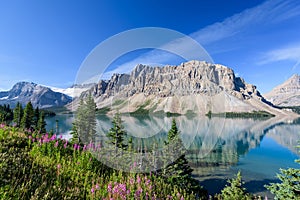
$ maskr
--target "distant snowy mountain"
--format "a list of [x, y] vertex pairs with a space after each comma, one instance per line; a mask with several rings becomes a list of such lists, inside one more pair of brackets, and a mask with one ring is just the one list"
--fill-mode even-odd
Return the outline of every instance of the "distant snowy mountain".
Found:
[[63, 88], [49, 87], [49, 88], [55, 92], [59, 92], [60, 93], [65, 94], [73, 98], [78, 97], [82, 94], [81, 93], [86, 91], [92, 88], [95, 84], [86, 84], [82, 85], [74, 85], [68, 88], [64, 89]]
[[34, 83], [24, 82], [20, 82], [16, 84], [15, 84], [12, 89], [8, 91], [4, 91], [0, 92], [0, 104], [9, 104], [13, 107], [15, 106], [17, 102], [19, 102], [24, 105], [31, 101], [34, 107], [46, 108], [53, 107], [58, 107], [63, 106], [71, 102], [72, 101], [71, 97], [65, 94], [59, 93], [61, 92], [56, 92], [47, 87], [39, 85]]

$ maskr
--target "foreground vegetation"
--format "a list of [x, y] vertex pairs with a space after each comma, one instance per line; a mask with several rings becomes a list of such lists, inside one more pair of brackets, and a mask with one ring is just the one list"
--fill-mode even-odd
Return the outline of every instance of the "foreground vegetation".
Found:
[[[9, 126], [10, 123], [0, 125], [0, 199], [128, 199], [211, 199], [226, 200], [263, 199], [248, 193], [244, 187], [240, 171], [234, 179], [230, 179], [221, 193], [213, 196], [208, 196], [207, 191], [202, 188], [196, 180], [192, 178], [192, 170], [188, 163], [184, 153], [156, 171], [138, 173], [134, 170], [126, 171], [113, 169], [105, 165], [93, 156], [93, 152], [106, 152], [103, 146], [93, 142], [93, 136], [96, 132], [94, 128], [95, 122], [94, 117], [96, 113], [95, 104], [91, 97], [81, 102], [73, 128], [73, 139], [69, 141], [48, 133], [44, 129], [43, 117], [34, 117], [40, 110], [33, 112], [31, 106], [26, 106], [23, 112], [19, 112], [16, 106], [11, 118], [14, 122], [14, 126]], [[274, 194], [276, 199], [300, 199], [300, 169], [282, 170], [278, 176], [281, 182], [265, 186]], [[107, 134], [108, 142], [115, 147], [114, 151], [121, 153], [134, 151], [131, 137], [127, 137], [120, 115], [116, 114], [112, 122], [112, 127]], [[164, 145], [177, 144], [168, 150], [169, 155], [183, 147], [180, 138], [180, 133], [177, 127], [174, 119]], [[91, 143], [84, 145], [82, 131]], [[136, 162], [129, 163], [133, 169], [138, 166]]]

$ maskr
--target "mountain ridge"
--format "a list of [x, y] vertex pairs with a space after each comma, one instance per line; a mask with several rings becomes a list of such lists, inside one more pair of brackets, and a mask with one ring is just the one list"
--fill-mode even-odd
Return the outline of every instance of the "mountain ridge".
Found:
[[232, 69], [220, 64], [213, 64], [202, 61], [193, 60], [175, 66], [167, 65], [163, 67], [155, 67], [139, 64], [132, 70], [130, 74], [114, 74], [108, 82], [102, 80], [88, 91], [82, 93], [80, 97], [74, 99], [72, 106], [67, 106], [71, 109], [76, 109], [81, 98], [85, 98], [90, 92], [94, 98], [99, 109], [108, 107], [112, 110], [117, 110], [122, 113], [129, 113], [134, 112], [141, 108], [153, 112], [166, 112], [183, 114], [190, 112], [205, 114], [209, 111], [216, 112], [249, 112], [253, 111], [264, 110], [276, 115], [286, 115], [285, 111], [280, 110], [273, 107], [267, 102], [254, 85], [246, 83], [242, 78], [236, 77]]
[[34, 107], [46, 108], [53, 107], [59, 107], [64, 106], [72, 101], [72, 98], [64, 94], [57, 92], [52, 91], [50, 88], [31, 82], [27, 82], [24, 81], [16, 83], [9, 91], [4, 91], [0, 92], [0, 104], [8, 104], [12, 106], [13, 107], [15, 106], [17, 102], [19, 102], [23, 105], [27, 104], [30, 100], [31, 101]]

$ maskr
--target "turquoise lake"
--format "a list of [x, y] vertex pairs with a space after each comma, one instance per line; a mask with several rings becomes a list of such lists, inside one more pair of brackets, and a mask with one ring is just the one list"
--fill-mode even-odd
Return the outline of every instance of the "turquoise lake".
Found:
[[[240, 170], [246, 187], [249, 192], [270, 197], [273, 197], [264, 187], [264, 185], [277, 180], [275, 176], [279, 171], [280, 168], [294, 167], [299, 169], [299, 165], [293, 161], [299, 158], [297, 143], [300, 139], [300, 119], [276, 118], [272, 118], [263, 120], [259, 119], [228, 119], [215, 117], [210, 119], [206, 117], [192, 117], [180, 116], [175, 118], [179, 129], [181, 133], [183, 143], [188, 152], [186, 156], [194, 170], [193, 174], [209, 192], [211, 194], [218, 192], [223, 188], [228, 178], [232, 178]], [[124, 126], [128, 134], [141, 139], [146, 144], [150, 144], [154, 139], [160, 141], [166, 140], [167, 133], [171, 126], [171, 122], [172, 118], [152, 116], [140, 117], [139, 118], [123, 115], [122, 119], [124, 122]], [[48, 131], [52, 130], [63, 136], [63, 138], [70, 138], [69, 134], [74, 119], [73, 115], [65, 114], [46, 119]], [[112, 126], [110, 118], [106, 116], [97, 116], [97, 132], [104, 135]]]

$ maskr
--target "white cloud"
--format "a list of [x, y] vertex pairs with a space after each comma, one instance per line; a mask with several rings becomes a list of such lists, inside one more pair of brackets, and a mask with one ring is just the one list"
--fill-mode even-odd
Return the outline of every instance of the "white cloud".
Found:
[[259, 64], [263, 64], [280, 61], [286, 60], [299, 62], [300, 60], [300, 43], [294, 45], [285, 47], [278, 49], [272, 50], [268, 52], [267, 51], [263, 57], [262, 55], [261, 61], [260, 59]]
[[[202, 45], [208, 46], [213, 43], [222, 41], [247, 31], [251, 31], [262, 26], [269, 24], [273, 24], [278, 23], [296, 16], [300, 15], [300, 5], [299, 1], [295, 0], [269, 0], [253, 8], [247, 9], [226, 19], [221, 22], [217, 22], [189, 35]], [[113, 73], [127, 73], [131, 71], [133, 67], [140, 63], [144, 64], [157, 63], [171, 63], [170, 59], [171, 59], [170, 55], [162, 53], [158, 53], [154, 50], [148, 53], [144, 54], [137, 58], [129, 62], [123, 64], [119, 66], [115, 69], [111, 71], [104, 73], [108, 76]], [[178, 50], [179, 48], [182, 52], [187, 51], [193, 52], [190, 47], [186, 45], [186, 40], [183, 38], [164, 45], [169, 48]], [[295, 58], [297, 53], [290, 54], [287, 51], [285, 55], [283, 51], [282, 56], [284, 59], [284, 55]]]

